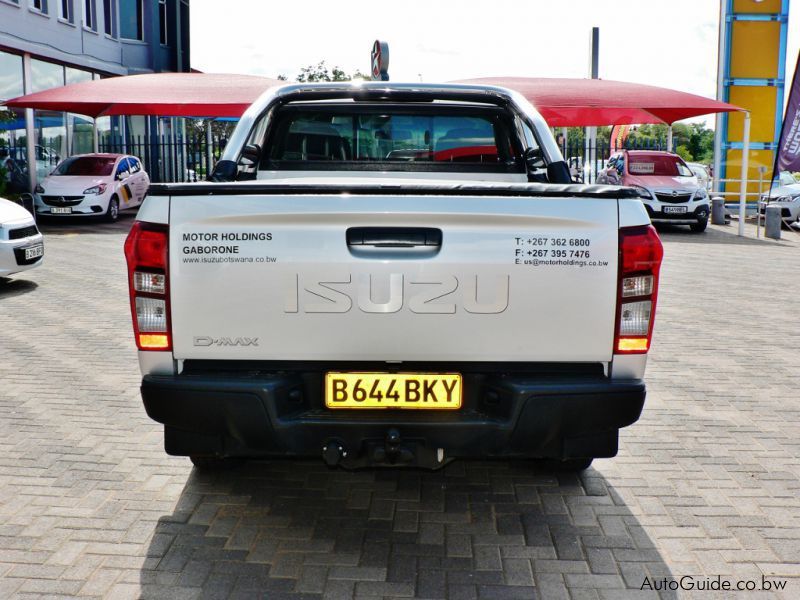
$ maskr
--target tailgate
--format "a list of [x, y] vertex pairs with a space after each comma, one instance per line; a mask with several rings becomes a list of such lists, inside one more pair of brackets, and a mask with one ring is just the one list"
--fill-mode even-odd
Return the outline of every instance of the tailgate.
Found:
[[179, 359], [322, 361], [499, 361], [607, 362], [611, 360], [616, 296], [618, 229], [617, 200], [608, 198], [406, 195], [272, 194], [173, 196], [170, 202], [170, 279], [174, 356]]

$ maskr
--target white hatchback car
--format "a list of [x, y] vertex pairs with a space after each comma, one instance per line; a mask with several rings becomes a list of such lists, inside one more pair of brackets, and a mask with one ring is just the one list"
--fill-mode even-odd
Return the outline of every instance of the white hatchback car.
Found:
[[768, 193], [762, 194], [759, 209], [762, 215], [765, 214], [765, 209], [768, 204], [781, 207], [781, 218], [787, 223], [794, 223], [800, 221], [800, 183], [792, 183], [780, 187], [774, 188]]
[[118, 218], [120, 210], [136, 207], [142, 203], [149, 187], [150, 181], [138, 158], [120, 154], [84, 154], [70, 157], [61, 162], [35, 189], [36, 214], [51, 216], [103, 216], [109, 221], [114, 221]]
[[8, 200], [0, 198], [0, 277], [2, 277], [39, 266], [42, 262], [44, 251], [43, 238], [36, 225], [33, 216], [23, 207]]

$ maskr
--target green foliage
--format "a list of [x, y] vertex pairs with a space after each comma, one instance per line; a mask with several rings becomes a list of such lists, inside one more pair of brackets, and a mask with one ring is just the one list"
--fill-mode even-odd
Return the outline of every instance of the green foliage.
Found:
[[[299, 82], [329, 82], [350, 81], [356, 79], [365, 80], [369, 78], [358, 70], [350, 75], [336, 65], [329, 70], [324, 60], [315, 65], [311, 65], [302, 68], [300, 74], [295, 78]], [[286, 80], [285, 75], [282, 80]]]
[[[333, 82], [359, 80], [370, 80], [369, 76], [363, 73], [358, 69], [351, 73], [346, 72], [337, 66], [333, 66], [330, 70], [324, 61], [301, 68], [300, 73], [296, 76], [295, 80], [299, 82]], [[283, 81], [289, 81], [289, 78], [284, 74], [279, 74], [277, 79]]]
[[689, 149], [686, 145], [681, 144], [675, 148], [675, 152], [682, 158], [686, 161], [693, 161], [693, 156]]
[[[572, 148], [575, 147], [582, 147], [585, 142], [585, 129], [581, 127], [567, 127], [568, 142], [568, 146]], [[597, 133], [596, 137], [598, 145], [604, 146], [608, 146], [610, 138], [611, 127], [606, 126], [596, 127]], [[560, 134], [560, 128], [555, 128], [556, 134]]]
[[230, 137], [236, 124], [235, 122], [223, 121], [218, 121], [214, 119], [186, 119], [187, 134], [190, 138], [193, 136], [204, 140], [206, 135], [206, 125], [210, 124], [213, 137], [219, 139], [226, 139]]
[[713, 160], [714, 142], [714, 130], [706, 128], [704, 124], [700, 123], [691, 124], [691, 132], [688, 145], [689, 150], [696, 161], [706, 164], [710, 164]]

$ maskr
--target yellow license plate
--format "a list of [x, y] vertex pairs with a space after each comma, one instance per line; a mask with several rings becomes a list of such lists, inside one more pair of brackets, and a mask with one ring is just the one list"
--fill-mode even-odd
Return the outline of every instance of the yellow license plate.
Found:
[[455, 410], [460, 408], [462, 403], [462, 379], [460, 374], [394, 373], [352, 373], [328, 372], [325, 379], [325, 406], [332, 409], [416, 409]]

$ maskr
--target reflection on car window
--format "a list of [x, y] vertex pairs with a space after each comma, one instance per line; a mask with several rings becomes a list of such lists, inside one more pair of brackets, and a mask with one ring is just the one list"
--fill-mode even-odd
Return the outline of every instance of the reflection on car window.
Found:
[[667, 155], [629, 155], [629, 160], [628, 171], [631, 175], [642, 176], [675, 176], [692, 177], [692, 172], [679, 156]]
[[115, 176], [119, 176], [120, 174], [129, 170], [128, 161], [126, 158], [123, 158], [117, 167], [116, 171]]
[[270, 159], [274, 161], [311, 162], [324, 161], [462, 163], [497, 164], [512, 161], [518, 157], [507, 132], [496, 120], [489, 116], [431, 114], [365, 113], [320, 110], [301, 110], [288, 112], [277, 122], [274, 141], [268, 145], [271, 149]]
[[76, 156], [66, 159], [56, 168], [52, 175], [69, 176], [106, 176], [111, 174], [115, 161], [115, 157]]

